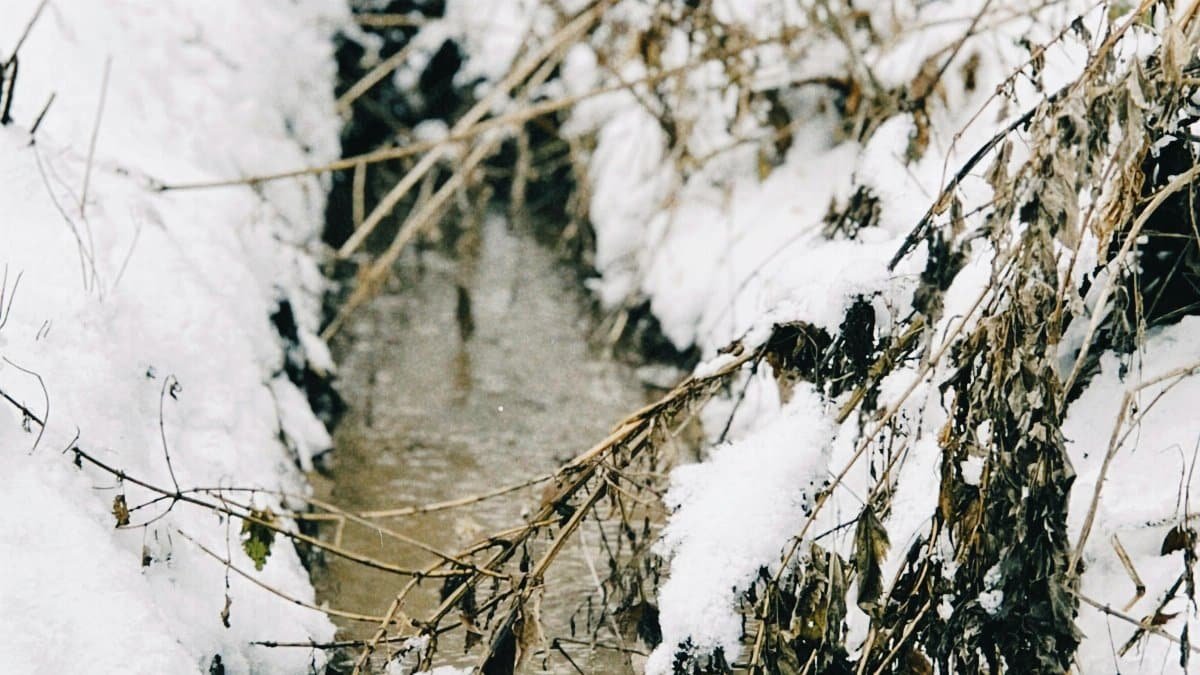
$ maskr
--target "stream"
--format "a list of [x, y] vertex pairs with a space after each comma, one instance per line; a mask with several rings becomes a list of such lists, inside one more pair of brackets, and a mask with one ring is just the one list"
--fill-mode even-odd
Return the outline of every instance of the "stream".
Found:
[[[593, 321], [578, 283], [567, 268], [529, 233], [518, 232], [502, 217], [490, 216], [458, 243], [456, 254], [438, 249], [406, 253], [387, 289], [354, 316], [333, 347], [340, 367], [339, 390], [350, 408], [336, 430], [332, 469], [325, 475], [312, 475], [317, 497], [354, 512], [422, 505], [474, 495], [548, 473], [610, 432], [613, 425], [647, 400], [633, 369], [589, 347], [589, 330]], [[521, 524], [523, 511], [538, 506], [540, 484], [466, 508], [380, 520], [381, 524], [446, 551], [455, 551], [485, 535]], [[375, 615], [383, 614], [406, 579], [327, 555], [327, 566], [313, 574], [319, 601], [338, 608]], [[547, 579], [547, 597], [573, 608], [594, 586], [594, 565], [576, 541]], [[347, 526], [340, 537], [343, 546], [398, 565], [421, 568], [431, 562], [430, 555], [361, 527]], [[587, 671], [612, 673], [628, 668], [628, 658], [577, 645], [570, 656]], [[437, 604], [440, 583], [434, 578], [404, 606], [408, 616], [421, 617]], [[437, 663], [475, 664], [478, 652], [463, 657], [461, 638], [440, 647]], [[367, 639], [376, 626], [338, 618], [340, 639]], [[544, 664], [552, 672], [577, 672], [554, 653]], [[569, 608], [548, 611], [561, 628]], [[534, 657], [526, 669], [541, 670], [544, 660]]]

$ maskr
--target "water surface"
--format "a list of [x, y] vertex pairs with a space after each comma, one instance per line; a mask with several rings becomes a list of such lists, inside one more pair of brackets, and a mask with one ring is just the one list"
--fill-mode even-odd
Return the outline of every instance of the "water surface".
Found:
[[[529, 235], [515, 233], [504, 219], [485, 218], [479, 233], [463, 235], [455, 256], [435, 251], [405, 255], [393, 286], [352, 319], [335, 346], [340, 366], [339, 388], [350, 408], [335, 434], [334, 468], [329, 478], [313, 476], [318, 496], [350, 511], [367, 511], [433, 503], [480, 493], [554, 471], [561, 463], [605, 437], [616, 422], [641, 405], [646, 398], [631, 369], [589, 348], [590, 316], [576, 282], [560, 262]], [[542, 487], [533, 487], [466, 509], [382, 521], [386, 526], [453, 552], [489, 533], [521, 524], [524, 509], [536, 509]], [[330, 556], [327, 570], [315, 576], [319, 599], [337, 608], [382, 615], [405, 579]], [[399, 565], [421, 567], [432, 561], [429, 555], [357, 527], [345, 528], [342, 545]], [[595, 586], [578, 543], [547, 580], [547, 594], [574, 608], [583, 594]], [[409, 616], [421, 616], [436, 603], [437, 580], [430, 580], [427, 591], [406, 606]], [[585, 647], [569, 647], [578, 665], [609, 673], [618, 665], [610, 656], [599, 662], [590, 660]], [[340, 622], [340, 638], [362, 638], [375, 629], [362, 623]], [[575, 672], [564, 660], [556, 667], [551, 659], [552, 671]], [[440, 663], [457, 652], [442, 644]]]

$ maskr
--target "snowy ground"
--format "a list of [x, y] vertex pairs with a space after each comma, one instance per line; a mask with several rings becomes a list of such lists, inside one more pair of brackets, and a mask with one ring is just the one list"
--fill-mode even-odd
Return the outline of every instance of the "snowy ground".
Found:
[[[284, 298], [292, 304], [308, 359], [327, 366], [325, 348], [315, 337], [322, 280], [315, 266], [325, 191], [316, 179], [215, 191], [155, 192], [151, 182], [211, 179], [329, 161], [338, 155], [338, 120], [332, 109], [332, 34], [347, 12], [342, 0], [238, 2], [51, 0], [20, 47], [11, 124], [0, 127], [0, 274], [5, 279], [0, 331], [0, 389], [48, 423], [44, 432], [7, 402], [0, 409], [0, 453], [4, 469], [0, 508], [0, 670], [15, 673], [208, 673], [218, 663], [228, 672], [308, 672], [321, 658], [308, 650], [252, 647], [251, 640], [326, 640], [334, 628], [322, 613], [298, 607], [230, 573], [183, 534], [253, 573], [234, 528], [207, 510], [180, 504], [144, 528], [115, 529], [114, 499], [122, 495], [130, 508], [147, 499], [148, 492], [87, 465], [77, 469], [67, 448], [77, 447], [130, 476], [161, 487], [238, 486], [304, 491], [301, 468], [330, 443], [302, 394], [283, 374], [284, 344], [268, 318]], [[314, 600], [307, 576], [290, 544], [277, 542], [258, 579], [297, 599]], [[0, 61], [8, 59], [39, 2], [7, 0], [0, 5]], [[164, 512], [162, 503], [131, 514], [134, 526]], [[30, 129], [51, 95], [55, 98], [35, 134]], [[228, 627], [221, 624], [228, 595]]]

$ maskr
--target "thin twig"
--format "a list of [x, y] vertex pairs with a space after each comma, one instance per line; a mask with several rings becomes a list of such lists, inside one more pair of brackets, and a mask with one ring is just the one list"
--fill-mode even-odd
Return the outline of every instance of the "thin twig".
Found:
[[165, 399], [168, 394], [175, 400], [179, 388], [179, 384], [177, 379], [174, 374], [170, 374], [164, 381], [160, 394], [159, 417], [159, 422], [161, 443], [163, 452], [170, 477], [175, 488], [175, 493], [180, 493], [180, 487], [174, 471], [169, 451], [169, 446], [165, 432], [164, 411]]
[[1105, 614], [1126, 622], [1144, 631], [1164, 638], [1178, 645], [1187, 647], [1190, 651], [1200, 654], [1200, 648], [1190, 644], [1185, 644], [1181, 639], [1157, 626], [1151, 625], [1146, 621], [1140, 621], [1125, 613], [1114, 609], [1091, 598], [1081, 594], [1077, 594], [1078, 599]]
[[23, 416], [35, 423], [44, 428], [45, 424], [39, 416], [22, 403], [18, 401], [1, 388], [0, 390], [0, 396], [7, 401], [21, 412]]
[[[421, 208], [409, 216], [386, 251], [373, 263], [350, 296], [339, 309], [333, 320], [321, 333], [321, 339], [328, 341], [339, 332], [354, 311], [372, 298], [390, 274], [393, 265], [409, 242], [418, 234], [435, 224], [449, 197], [466, 183], [468, 177], [483, 160], [492, 153], [497, 141], [493, 140], [477, 147], [463, 162], [456, 171]], [[357, 230], [351, 238], [370, 230], [371, 217]], [[372, 215], [379, 212], [378, 208]]]
[[5, 399], [17, 405], [30, 420], [38, 424], [39, 430], [30, 453], [36, 450], [44, 434], [50, 418], [50, 398], [44, 381], [40, 374], [23, 367], [4, 356], [3, 360], [24, 373], [34, 377], [38, 382], [42, 392], [45, 406], [43, 416], [39, 418], [31, 413], [25, 406], [18, 404], [7, 394], [3, 394]]
[[556, 476], [552, 474], [547, 474], [524, 481], [499, 488], [491, 491], [457, 499], [444, 501], [425, 505], [382, 510], [366, 511], [356, 514], [362, 518], [371, 519], [389, 518], [424, 514], [467, 506], [511, 493], [519, 490], [551, 480]]
[[1135, 595], [1122, 609], [1122, 611], [1127, 611], [1133, 607], [1145, 594], [1146, 590], [1146, 586], [1138, 574], [1130, 556], [1121, 543], [1115, 532], [1110, 538], [1111, 544], [1127, 574], [1133, 582], [1135, 586]]
[[98, 101], [88, 152], [81, 194], [79, 203], [80, 217], [85, 218], [85, 208], [96, 147], [106, 101], [112, 62], [111, 55], [106, 58], [103, 72], [100, 96]]
[[33, 150], [34, 159], [44, 186], [52, 204], [63, 219], [76, 242], [80, 263], [81, 279], [85, 290], [90, 289], [88, 271], [89, 265], [93, 271], [93, 278], [95, 273], [95, 261], [85, 245], [76, 224], [64, 208], [54, 191], [54, 187], [50, 183], [46, 165], [44, 165], [40, 154], [35, 146]]
[[352, 224], [354, 229], [358, 229], [362, 224], [365, 218], [365, 202], [367, 171], [367, 163], [361, 162], [355, 166], [352, 181]]
[[[1067, 575], [1074, 573], [1083, 554], [1084, 548], [1094, 523], [1106, 477], [1113, 460], [1131, 431], [1136, 425], [1153, 407], [1164, 394], [1184, 379], [1200, 372], [1200, 361], [1184, 367], [1175, 369], [1146, 381], [1131, 389], [1123, 395], [1117, 417], [1112, 429], [1108, 446], [1093, 488], [1092, 497], [1068, 566]], [[1131, 424], [1124, 435], [1120, 434], [1135, 396], [1144, 389], [1174, 379], [1149, 405], [1141, 408], [1135, 424]]]
[[1124, 265], [1128, 254], [1139, 237], [1142, 229], [1148, 220], [1163, 204], [1167, 198], [1192, 183], [1200, 174], [1200, 165], [1196, 165], [1172, 179], [1169, 183], [1156, 193], [1154, 197], [1138, 216], [1132, 225], [1119, 251], [1113, 256], [1105, 267], [1109, 271], [1108, 278], [1094, 306], [1083, 344], [1070, 373], [1061, 390], [1065, 397], [1071, 390], [1085, 364], [1100, 324], [1106, 314], [1104, 310], [1108, 299], [1119, 277], [1118, 266]]
[[356, 523], [365, 527], [376, 533], [383, 534], [438, 557], [445, 561], [482, 574], [499, 578], [506, 578], [506, 576], [489, 570], [478, 568], [460, 556], [454, 556], [426, 543], [398, 532], [371, 522], [350, 512], [345, 511], [331, 504], [309, 496], [308, 500], [312, 505]]
[[[416, 579], [435, 577], [439, 578], [460, 577], [467, 575], [463, 570], [438, 570], [436, 565], [432, 570], [418, 570], [401, 567], [360, 554], [301, 533], [289, 530], [273, 522], [254, 516], [247, 507], [240, 506], [241, 511], [222, 504], [217, 504], [198, 498], [184, 490], [171, 491], [131, 475], [99, 459], [82, 449], [73, 442], [64, 452], [72, 452], [77, 463], [87, 462], [94, 467], [122, 481], [136, 485], [171, 500], [171, 507], [178, 503], [183, 503], [241, 519], [271, 530], [279, 534], [365, 566]], [[1, 389], [0, 396], [25, 413], [30, 420], [44, 427], [44, 421]], [[131, 525], [121, 529], [129, 529], [139, 526]]]
[[23, 30], [14, 48], [10, 57], [10, 62], [15, 59], [20, 50], [40, 16], [47, 3], [48, 0], [41, 0], [34, 11]]
[[[290, 641], [256, 640], [248, 644], [270, 648], [299, 648], [323, 650], [330, 650], [354, 647], [360, 647], [366, 645], [366, 640], [342, 640], [326, 642], [306, 641]], [[413, 638], [406, 636], [384, 638], [379, 642], [396, 643], [405, 643]]]
[[[2, 310], [2, 317], [0, 317], [0, 331], [2, 331], [11, 317], [12, 309], [23, 274], [23, 270], [18, 273], [10, 292], [7, 287], [8, 267], [6, 263], [4, 273], [3, 282], [0, 282], [0, 310]], [[7, 305], [4, 304], [7, 293]]]
[[[450, 132], [443, 138], [406, 144], [402, 146], [381, 149], [337, 160], [323, 165], [303, 167], [280, 172], [234, 178], [186, 183], [167, 183], [152, 180], [152, 188], [159, 191], [171, 191], [209, 189], [253, 185], [280, 180], [354, 169], [359, 163], [374, 164], [420, 155], [447, 145], [460, 144], [492, 131], [501, 131], [537, 118], [572, 107], [584, 101], [643, 85], [651, 85], [684, 75], [712, 61], [705, 59], [649, 74], [638, 79], [601, 86], [583, 93], [538, 102], [508, 113], [484, 120], [460, 133]], [[832, 81], [827, 78], [813, 78], [799, 83], [827, 83]], [[747, 47], [763, 46], [764, 40]]]
[[[525, 525], [508, 532], [496, 534], [468, 550], [477, 551], [493, 547], [499, 547], [480, 567], [493, 570], [507, 561], [540, 529], [561, 519], [557, 511], [559, 505], [564, 505], [591, 480], [604, 459], [619, 447], [630, 447], [631, 456], [646, 445], [652, 421], [707, 393], [711, 393], [747, 363], [761, 355], [762, 347], [754, 349], [742, 348], [738, 354], [708, 375], [690, 377], [658, 400], [641, 408], [618, 425], [613, 433], [563, 466], [556, 475], [561, 485], [544, 503]], [[404, 599], [417, 583], [414, 578], [398, 593], [382, 623], [356, 660], [355, 671], [361, 672], [379, 643], [386, 637], [388, 628], [402, 608]], [[442, 603], [423, 626], [434, 626], [455, 607], [466, 593], [483, 577], [475, 573], [462, 581], [443, 599]], [[544, 558], [534, 569], [542, 572], [551, 559]], [[556, 548], [560, 549], [565, 540], [559, 537]]]
[[374, 86], [398, 68], [406, 61], [418, 42], [414, 40], [410, 42], [394, 54], [378, 64], [349, 88], [337, 99], [336, 104], [339, 111], [344, 113], [348, 112], [355, 101], [367, 92]]
[[15, 89], [19, 68], [19, 60], [15, 55], [0, 68], [0, 126], [6, 125], [12, 122], [11, 110], [15, 96]]
[[56, 97], [56, 92], [52, 92], [43, 107], [39, 113], [30, 129], [29, 134], [32, 138], [36, 133], [54, 101]]
[[365, 27], [374, 28], [419, 27], [427, 23], [425, 17], [394, 13], [359, 13], [354, 15], [355, 22]]
[[295, 605], [332, 616], [357, 621], [373, 623], [378, 623], [382, 618], [325, 607], [319, 607], [289, 595], [265, 583], [237, 567], [228, 559], [222, 557], [205, 546], [182, 530], [177, 528], [176, 532], [199, 548], [203, 552], [221, 563], [226, 569], [230, 570], [259, 587]]
[[[451, 135], [465, 133], [478, 124], [503, 97], [556, 53], [562, 53], [565, 45], [586, 31], [598, 20], [607, 0], [600, 0], [581, 13], [519, 63], [485, 96], [476, 103], [456, 122], [451, 130]], [[369, 235], [421, 179], [444, 155], [448, 145], [442, 144], [437, 146], [422, 158], [379, 202], [361, 225], [338, 250], [338, 257], [344, 259], [360, 247]], [[486, 147], [495, 143], [486, 141], [478, 147]]]

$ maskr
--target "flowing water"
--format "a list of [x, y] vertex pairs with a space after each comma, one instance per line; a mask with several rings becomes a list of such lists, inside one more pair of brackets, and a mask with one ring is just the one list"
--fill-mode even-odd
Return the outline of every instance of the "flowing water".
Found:
[[[336, 345], [340, 367], [339, 388], [350, 408], [336, 431], [333, 467], [328, 476], [312, 476], [319, 497], [355, 512], [428, 504], [476, 494], [554, 471], [561, 463], [606, 436], [615, 422], [644, 403], [645, 394], [631, 369], [589, 348], [590, 315], [571, 274], [528, 234], [518, 233], [502, 218], [490, 217], [460, 242], [456, 256], [434, 251], [404, 257], [392, 286], [353, 319]], [[454, 551], [490, 533], [522, 524], [522, 510], [537, 507], [540, 485], [465, 509], [384, 520], [383, 524], [446, 551]], [[327, 569], [315, 575], [319, 599], [336, 608], [380, 615], [407, 579], [330, 556]], [[422, 568], [431, 556], [359, 527], [346, 527], [341, 545], [399, 565]], [[547, 581], [547, 596], [575, 601], [594, 586], [585, 555], [576, 547]], [[438, 580], [429, 580], [427, 591], [404, 607], [409, 616], [420, 617], [437, 602]], [[363, 638], [375, 630], [370, 624], [339, 620], [339, 638]], [[573, 655], [580, 666], [607, 673], [622, 665]], [[462, 651], [442, 644], [439, 662]]]

